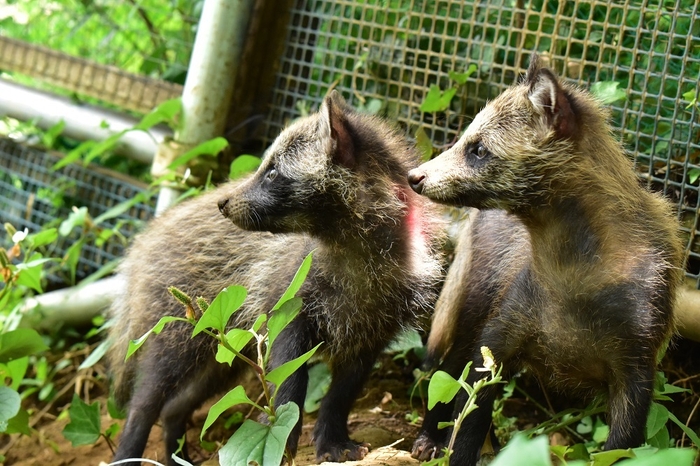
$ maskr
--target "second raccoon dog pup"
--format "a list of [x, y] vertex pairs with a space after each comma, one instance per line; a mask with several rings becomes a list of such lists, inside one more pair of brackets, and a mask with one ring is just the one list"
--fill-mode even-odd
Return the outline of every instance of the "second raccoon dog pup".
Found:
[[[174, 285], [188, 294], [212, 300], [226, 285], [241, 284], [249, 291], [242, 309], [234, 314], [229, 326], [249, 329], [259, 315], [269, 311], [287, 287], [306, 254], [315, 249], [311, 270], [298, 295], [304, 300], [300, 314], [277, 338], [270, 354], [273, 368], [297, 357], [318, 344], [330, 367], [333, 382], [322, 402], [314, 430], [317, 460], [341, 461], [362, 459], [368, 447], [349, 440], [347, 425], [349, 412], [382, 349], [403, 329], [417, 323], [417, 318], [432, 307], [442, 275], [442, 265], [438, 250], [443, 228], [429, 201], [411, 191], [404, 174], [418, 161], [402, 135], [377, 118], [351, 110], [337, 93], [331, 93], [317, 113], [296, 121], [283, 131], [267, 151], [257, 172], [242, 182], [231, 183], [171, 209], [158, 218], [135, 241], [120, 269], [129, 284], [125, 294], [112, 307], [115, 323], [110, 334], [115, 342], [110, 356], [117, 401], [129, 404], [128, 416], [114, 459], [140, 457], [153, 424], [161, 417], [169, 465], [192, 412], [209, 397], [230, 388], [240, 373], [241, 365], [231, 367], [215, 362], [216, 342], [203, 334], [191, 339], [191, 327], [180, 322], [168, 324], [160, 335], [154, 335], [124, 364], [128, 340], [140, 337], [164, 315], [182, 315], [182, 306], [169, 295], [166, 288]], [[306, 367], [301, 368], [282, 384], [276, 400], [277, 406], [292, 400], [303, 407], [308, 379]], [[301, 418], [288, 439], [287, 448], [296, 453], [302, 422]]]
[[[552, 71], [540, 66], [535, 55], [523, 81], [509, 88], [489, 104], [477, 115], [455, 147], [408, 173], [409, 182], [416, 191], [436, 201], [482, 209], [471, 226], [471, 250], [456, 253], [472, 255], [467, 261], [470, 276], [456, 296], [462, 303], [458, 316], [449, 316], [440, 322], [459, 325], [456, 329], [433, 328], [438, 335], [446, 335], [452, 342], [433, 342], [432, 352], [452, 346], [445, 354], [432, 354], [432, 360], [443, 358], [443, 368], [457, 376], [470, 359], [476, 368], [484, 364], [479, 347], [488, 345], [507, 376], [526, 366], [543, 382], [561, 389], [607, 393], [610, 432], [605, 449], [636, 447], [644, 442], [644, 429], [651, 401], [657, 354], [673, 333], [673, 306], [682, 271], [682, 251], [678, 237], [678, 225], [666, 200], [642, 188], [620, 144], [612, 137], [606, 113], [588, 93], [560, 81]], [[495, 388], [478, 393], [478, 409], [468, 416], [458, 434], [451, 465], [474, 465], [489, 429]], [[426, 460], [443, 446], [446, 433], [437, 429], [437, 421], [455, 419], [449, 407], [439, 405], [427, 415], [413, 451], [414, 456]], [[454, 410], [461, 410], [467, 395], [459, 394]], [[485, 375], [471, 370], [470, 383]]]

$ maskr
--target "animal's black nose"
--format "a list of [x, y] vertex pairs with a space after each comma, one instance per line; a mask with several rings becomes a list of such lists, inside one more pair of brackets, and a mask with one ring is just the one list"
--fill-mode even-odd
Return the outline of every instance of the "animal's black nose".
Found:
[[411, 187], [416, 193], [420, 194], [422, 193], [426, 176], [423, 172], [418, 169], [414, 169], [408, 172], [408, 181]]
[[221, 213], [223, 214], [226, 207], [229, 201], [229, 199], [227, 198], [225, 198], [218, 201], [218, 207]]

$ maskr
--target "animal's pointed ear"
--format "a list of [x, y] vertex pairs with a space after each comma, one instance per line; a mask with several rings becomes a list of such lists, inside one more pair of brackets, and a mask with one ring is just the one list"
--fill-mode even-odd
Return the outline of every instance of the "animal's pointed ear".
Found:
[[556, 75], [550, 69], [540, 67], [538, 58], [535, 54], [532, 59], [525, 78], [525, 83], [528, 87], [528, 97], [538, 114], [542, 115], [559, 138], [569, 138], [575, 134], [577, 129], [576, 116], [572, 108], [571, 101], [562, 87]]
[[351, 169], [356, 165], [355, 150], [352, 135], [346, 116], [347, 110], [347, 105], [342, 97], [338, 92], [334, 90], [325, 98], [320, 110], [323, 136], [328, 138], [327, 147], [327, 151], [333, 162]]

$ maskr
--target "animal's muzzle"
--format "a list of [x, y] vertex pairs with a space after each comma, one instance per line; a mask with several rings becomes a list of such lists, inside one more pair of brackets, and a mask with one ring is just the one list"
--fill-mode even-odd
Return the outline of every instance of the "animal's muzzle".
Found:
[[410, 171], [407, 176], [409, 184], [414, 191], [419, 194], [423, 194], [422, 193], [427, 175], [421, 170], [418, 168]]

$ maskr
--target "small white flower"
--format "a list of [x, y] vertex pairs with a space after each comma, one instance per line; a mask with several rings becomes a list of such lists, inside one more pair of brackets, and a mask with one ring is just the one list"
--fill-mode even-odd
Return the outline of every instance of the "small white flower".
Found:
[[492, 353], [488, 347], [482, 345], [481, 350], [482, 356], [484, 360], [483, 367], [479, 368], [475, 368], [475, 371], [480, 372], [485, 372], [492, 371], [496, 364]]
[[22, 241], [27, 237], [28, 233], [28, 229], [26, 228], [25, 227], [24, 231], [17, 231], [12, 237], [12, 242], [16, 244]]

